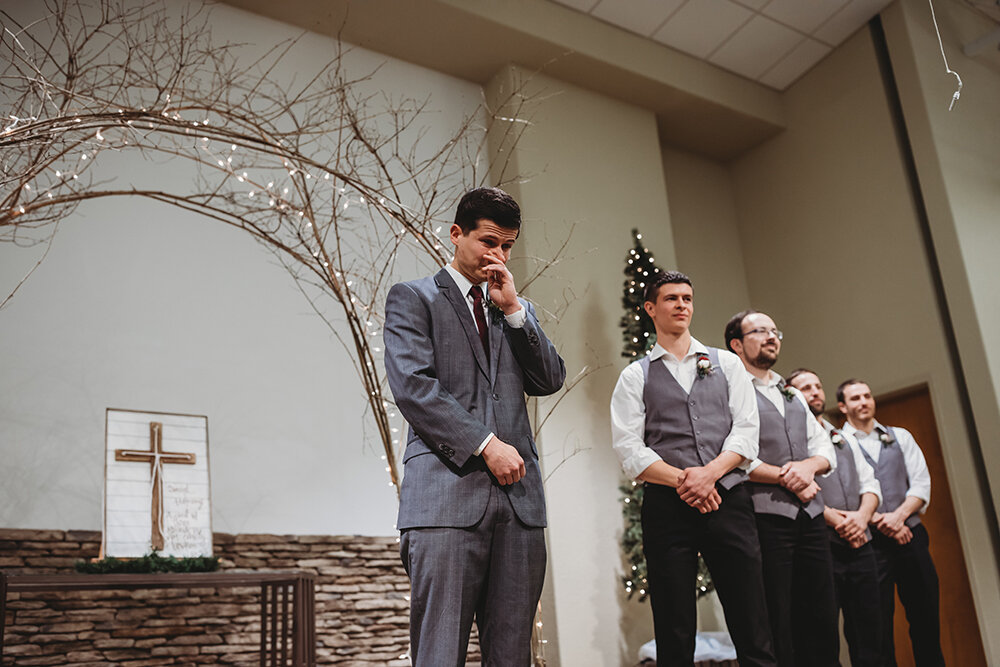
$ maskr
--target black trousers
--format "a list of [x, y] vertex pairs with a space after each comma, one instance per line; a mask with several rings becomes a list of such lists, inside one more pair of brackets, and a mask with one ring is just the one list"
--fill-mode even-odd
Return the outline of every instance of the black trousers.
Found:
[[937, 573], [929, 553], [929, 537], [925, 527], [919, 524], [912, 528], [913, 537], [910, 543], [901, 545], [880, 533], [874, 533], [872, 542], [877, 560], [885, 659], [883, 664], [889, 667], [896, 666], [893, 636], [894, 623], [895, 595], [897, 591], [909, 625], [909, 634], [917, 667], [940, 667], [945, 665], [940, 642], [939, 586]]
[[880, 597], [878, 585], [878, 570], [874, 550], [870, 542], [858, 548], [854, 548], [839, 538], [831, 537], [830, 545], [834, 571], [834, 582], [837, 604], [844, 617], [844, 632], [847, 642], [852, 667], [880, 667], [882, 663], [882, 638]]
[[826, 526], [822, 514], [812, 519], [801, 509], [795, 519], [774, 515], [758, 513], [756, 519], [760, 541], [768, 612], [777, 660], [780, 667], [838, 667], [839, 647], [838, 616], [833, 579], [833, 568]]
[[693, 665], [696, 625], [696, 589], [697, 555], [701, 553], [709, 569], [723, 607], [727, 624], [742, 667], [777, 666], [772, 653], [761, 572], [761, 558], [751, 501], [743, 484], [730, 490], [718, 489], [723, 501], [718, 510], [703, 515], [683, 502], [673, 488], [647, 483], [641, 510], [644, 552], [648, 569], [647, 582], [654, 623], [658, 667], [689, 667]]

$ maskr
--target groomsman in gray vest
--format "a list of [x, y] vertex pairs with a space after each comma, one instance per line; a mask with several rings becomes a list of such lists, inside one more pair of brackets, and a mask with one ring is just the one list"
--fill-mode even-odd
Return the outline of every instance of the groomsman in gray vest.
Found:
[[612, 444], [628, 477], [645, 482], [641, 516], [644, 552], [648, 570], [647, 582], [653, 616], [658, 666], [692, 666], [695, 645], [697, 557], [700, 551], [709, 569], [724, 609], [727, 623], [741, 666], [775, 666], [761, 576], [760, 550], [744, 467], [757, 455], [758, 418], [753, 389], [738, 359], [732, 353], [704, 346], [690, 335], [689, 328], [694, 310], [691, 280], [681, 272], [658, 272], [644, 290], [644, 308], [656, 327], [657, 342], [648, 356], [623, 369], [611, 399]]
[[736, 314], [725, 327], [726, 345], [740, 357], [755, 386], [760, 418], [759, 455], [749, 468], [750, 488], [761, 547], [767, 605], [777, 660], [780, 666], [838, 667], [839, 635], [832, 562], [823, 514], [824, 505], [815, 476], [834, 470], [837, 459], [834, 448], [822, 427], [812, 418], [801, 394], [770, 369], [777, 360], [783, 336], [769, 316], [750, 309]]
[[565, 377], [564, 363], [540, 327], [530, 304], [517, 296], [512, 276], [505, 266], [520, 229], [520, 208], [511, 196], [497, 188], [477, 188], [461, 198], [449, 236], [455, 250], [453, 262], [433, 276], [394, 285], [387, 296], [384, 334], [386, 374], [397, 406], [410, 426], [405, 452], [398, 521], [402, 561], [411, 581], [410, 634], [412, 664], [421, 667], [464, 666], [471, 625], [476, 618], [484, 665], [524, 667], [531, 662], [530, 641], [534, 615], [543, 584], [546, 556], [543, 531], [546, 521], [542, 483], [524, 395], [548, 395], [560, 389]]
[[826, 402], [823, 386], [817, 374], [810, 370], [801, 368], [790, 373], [785, 382], [802, 392], [812, 414], [828, 434], [835, 449], [837, 460], [836, 471], [818, 479], [825, 505], [824, 517], [827, 524], [834, 569], [834, 581], [838, 607], [843, 611], [844, 627], [852, 667], [881, 667], [883, 658], [881, 648], [882, 639], [877, 566], [868, 525], [881, 500], [881, 490], [873, 469], [865, 459], [855, 440], [823, 418]]
[[897, 592], [905, 610], [916, 667], [939, 667], [945, 665], [940, 641], [939, 588], [937, 573], [928, 550], [929, 536], [920, 519], [930, 500], [931, 479], [923, 454], [912, 436], [906, 429], [881, 425], [875, 418], [875, 403], [868, 383], [857, 379], [848, 379], [837, 388], [838, 407], [847, 419], [843, 432], [857, 440], [861, 452], [874, 469], [882, 490], [882, 500], [871, 522], [877, 528], [872, 541], [878, 567], [885, 665], [896, 666], [893, 640], [895, 597]]

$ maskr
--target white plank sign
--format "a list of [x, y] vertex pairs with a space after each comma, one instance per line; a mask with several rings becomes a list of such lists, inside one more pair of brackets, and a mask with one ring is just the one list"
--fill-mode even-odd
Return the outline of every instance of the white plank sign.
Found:
[[113, 409], [108, 408], [106, 419], [104, 556], [141, 557], [155, 548], [162, 556], [191, 557], [212, 555], [212, 543], [207, 416], [201, 416]]

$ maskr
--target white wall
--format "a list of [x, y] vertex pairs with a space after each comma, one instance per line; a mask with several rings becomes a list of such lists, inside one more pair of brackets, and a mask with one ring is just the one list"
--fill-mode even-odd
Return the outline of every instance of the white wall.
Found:
[[[214, 530], [234, 532], [394, 535], [396, 504], [374, 426], [365, 420], [363, 390], [343, 349], [269, 253], [243, 233], [168, 206], [127, 198], [86, 203], [62, 225], [48, 258], [0, 315], [0, 527], [100, 529], [102, 524], [104, 414], [107, 407], [206, 414], [209, 421]], [[427, 147], [450, 135], [482, 100], [479, 86], [356, 48], [345, 57], [350, 75], [361, 75], [382, 67], [362, 90], [429, 100]], [[212, 28], [216, 38], [265, 46], [300, 34], [296, 29], [220, 5], [214, 9]], [[334, 40], [306, 34], [279, 76], [300, 79], [334, 54]], [[179, 164], [155, 165], [132, 156], [108, 164], [116, 174], [158, 178], [168, 187], [184, 191], [191, 178]], [[39, 251], [0, 246], [0, 291], [5, 296], [36, 259]], [[185, 3], [174, 1], [170, 11], [180, 11]]]

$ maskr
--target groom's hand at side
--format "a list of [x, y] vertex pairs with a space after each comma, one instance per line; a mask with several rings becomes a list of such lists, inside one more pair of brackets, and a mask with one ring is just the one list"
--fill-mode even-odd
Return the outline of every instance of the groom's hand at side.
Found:
[[493, 436], [481, 453], [486, 465], [501, 485], [509, 485], [518, 482], [525, 474], [524, 462], [522, 458], [514, 447]]

